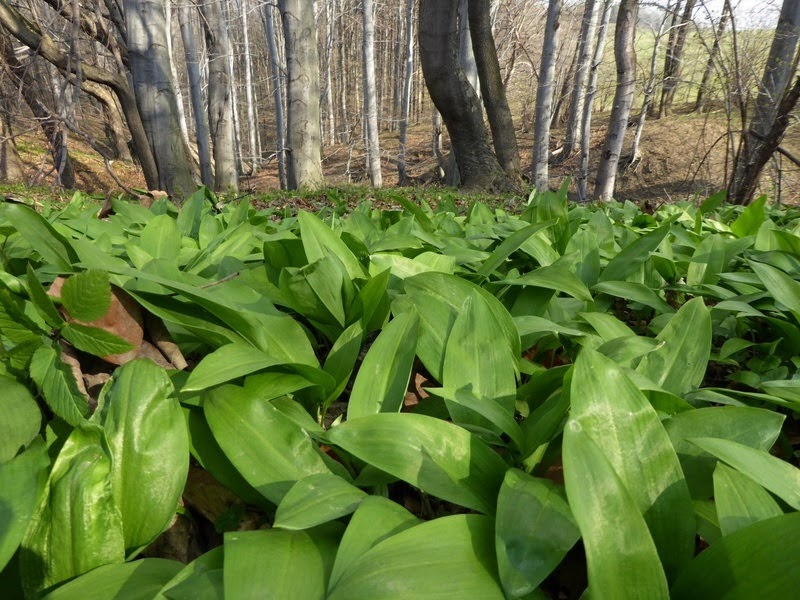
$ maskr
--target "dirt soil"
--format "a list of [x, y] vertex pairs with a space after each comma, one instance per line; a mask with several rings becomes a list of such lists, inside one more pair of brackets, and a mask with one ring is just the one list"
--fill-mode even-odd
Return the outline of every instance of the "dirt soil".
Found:
[[[641, 144], [641, 159], [632, 165], [620, 168], [615, 197], [654, 207], [662, 203], [696, 197], [702, 198], [724, 187], [731, 164], [726, 158], [727, 127], [724, 111], [701, 114], [679, 110], [675, 114], [657, 121], [646, 122]], [[129, 162], [114, 161], [107, 167], [103, 160], [79, 140], [70, 140], [79, 190], [99, 196], [119, 194], [122, 190], [108, 171], [109, 166], [128, 189], [145, 189], [145, 184], [138, 165]], [[363, 152], [360, 146], [335, 145], [324, 147], [323, 166], [327, 182], [333, 186], [368, 182]], [[427, 120], [409, 129], [408, 171], [412, 184], [418, 186], [438, 183], [437, 162], [430, 151], [431, 135]], [[31, 133], [17, 137], [17, 147], [26, 169], [24, 185], [43, 186], [40, 193], [45, 195], [59, 192], [52, 188], [53, 177], [51, 160], [43, 141]], [[800, 169], [789, 160], [776, 154], [762, 177], [760, 191], [785, 203], [800, 204]], [[241, 178], [240, 185], [243, 193], [261, 194], [279, 190], [277, 166], [274, 160]], [[397, 150], [397, 132], [384, 131], [382, 135], [384, 186], [397, 186], [396, 154]], [[579, 157], [573, 156], [551, 168], [551, 188], [558, 188], [565, 177], [575, 178]], [[528, 127], [519, 127], [518, 140], [523, 168], [530, 166], [533, 134]], [[592, 134], [592, 171], [600, 154], [607, 117], [596, 119]], [[800, 155], [800, 127], [789, 130], [782, 147], [794, 155]], [[563, 138], [562, 124], [553, 131], [553, 148], [558, 148]], [[628, 131], [626, 142], [628, 149], [634, 132], [633, 124]], [[631, 159], [623, 156], [623, 165]], [[294, 200], [287, 196], [286, 205]]]

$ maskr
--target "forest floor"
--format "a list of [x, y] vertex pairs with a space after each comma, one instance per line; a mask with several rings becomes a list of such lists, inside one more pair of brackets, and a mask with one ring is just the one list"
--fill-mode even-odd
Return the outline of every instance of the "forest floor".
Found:
[[[663, 119], [646, 121], [641, 143], [640, 160], [634, 165], [621, 167], [617, 180], [616, 198], [655, 208], [662, 203], [696, 197], [702, 198], [725, 187], [731, 162], [726, 150], [727, 126], [724, 110], [700, 114], [679, 110]], [[43, 139], [30, 133], [17, 138], [17, 148], [25, 167], [25, 181], [0, 184], [0, 193], [47, 197], [52, 195], [52, 164]], [[70, 146], [79, 190], [101, 197], [122, 192], [102, 159], [77, 139], [71, 139]], [[341, 188], [351, 184], [365, 184], [368, 180], [362, 147], [343, 145], [325, 146], [323, 154], [323, 167], [328, 185]], [[408, 171], [412, 186], [427, 186], [438, 183], [436, 158], [432, 156], [430, 126], [424, 122], [409, 128]], [[762, 176], [760, 192], [785, 203], [800, 204], [800, 168], [777, 154]], [[266, 200], [273, 205], [302, 203], [304, 199], [280, 193], [276, 161], [261, 166], [253, 175], [244, 175], [240, 181], [241, 193], [251, 193]], [[386, 131], [382, 133], [383, 176], [385, 188], [397, 187], [396, 153], [398, 133]], [[140, 169], [131, 162], [115, 161], [110, 165], [116, 176], [130, 189], [144, 189], [145, 185]], [[579, 159], [575, 155], [551, 167], [551, 187], [558, 188], [565, 177], [575, 178]], [[592, 171], [600, 155], [607, 117], [596, 119], [592, 137]], [[523, 169], [528, 169], [531, 160], [532, 131], [524, 129], [517, 134]], [[800, 154], [800, 129], [789, 129], [782, 147], [795, 156]], [[554, 146], [558, 147], [563, 136], [563, 124], [553, 131]], [[626, 149], [634, 132], [633, 126], [628, 129]], [[623, 165], [631, 159], [623, 156]]]

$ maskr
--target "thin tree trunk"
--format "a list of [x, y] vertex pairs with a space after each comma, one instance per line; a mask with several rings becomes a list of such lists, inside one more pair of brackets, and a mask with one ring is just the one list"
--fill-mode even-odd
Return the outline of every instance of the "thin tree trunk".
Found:
[[431, 120], [432, 128], [432, 153], [437, 162], [437, 175], [440, 180], [445, 177], [445, 161], [442, 144], [442, 133], [443, 122], [441, 113], [434, 106], [432, 110]]
[[243, 30], [244, 64], [247, 127], [249, 152], [249, 161], [251, 165], [251, 172], [255, 173], [258, 169], [260, 165], [260, 157], [258, 151], [258, 143], [257, 139], [259, 131], [256, 116], [256, 97], [253, 82], [253, 72], [249, 34], [249, 21], [246, 0], [240, 0], [240, 16]]
[[183, 99], [179, 78], [176, 66], [172, 37], [172, 4], [171, 0], [165, 2], [166, 25], [167, 31], [167, 51], [169, 58], [173, 87], [175, 94], [179, 125], [185, 146], [190, 149], [190, 142], [186, 117], [184, 108]]
[[578, 142], [581, 138], [581, 131], [583, 108], [586, 96], [586, 91], [591, 65], [596, 28], [597, 13], [595, 0], [586, 0], [582, 19], [577, 62], [567, 120], [566, 133], [562, 155], [565, 159], [572, 155]]
[[372, 0], [362, 0], [362, 12], [363, 34], [362, 46], [363, 52], [364, 86], [364, 116], [366, 124], [366, 148], [370, 179], [372, 187], [377, 188], [382, 187], [382, 175], [381, 170], [378, 119], [378, 111], [376, 90], [374, 41], [374, 6]]
[[293, 189], [305, 188], [314, 189], [324, 186], [324, 179], [321, 166], [321, 137], [319, 111], [319, 71], [313, 7], [307, 0], [279, 0], [283, 24], [287, 66], [288, 94], [288, 186]]
[[202, 14], [208, 58], [208, 111], [215, 171], [214, 186], [215, 191], [238, 191], [238, 173], [236, 159], [236, 144], [234, 127], [233, 100], [231, 96], [232, 75], [229, 59], [232, 53], [227, 21], [218, 0], [205, 0], [199, 7]]
[[723, 9], [709, 56], [698, 90], [694, 110], [700, 112], [705, 110], [707, 102], [706, 96], [716, 62], [720, 54], [720, 48], [721, 40], [727, 26], [728, 21], [730, 17], [730, 4], [726, 1], [723, 5]]
[[665, 77], [663, 83], [659, 117], [668, 115], [671, 111], [672, 105], [681, 74], [684, 48], [696, 0], [686, 0], [683, 13], [678, 29], [675, 33], [674, 40], [667, 55], [667, 62], [665, 66]]
[[479, 75], [476, 62], [474, 55], [468, 16], [469, 0], [458, 0], [458, 4], [459, 50], [460, 64], [468, 81], [479, 98], [481, 94], [479, 79]]
[[199, 164], [202, 184], [211, 188], [213, 184], [213, 172], [211, 164], [208, 117], [203, 96], [198, 54], [196, 48], [194, 33], [191, 16], [191, 7], [188, 3], [180, 4], [178, 15], [185, 56], [191, 103], [194, 118]]
[[580, 156], [580, 165], [576, 183], [579, 197], [583, 202], [588, 199], [588, 192], [587, 185], [591, 139], [591, 129], [593, 106], [596, 93], [599, 67], [602, 62], [611, 12], [611, 0], [604, 0], [601, 18], [597, 30], [597, 38], [592, 59], [581, 121]]
[[515, 181], [520, 179], [519, 155], [513, 121], [502, 80], [492, 28], [490, 0], [469, 0], [469, 22], [474, 54], [479, 76], [483, 102], [491, 129], [494, 149], [501, 166], [509, 177]]
[[398, 182], [401, 186], [407, 184], [406, 163], [406, 146], [409, 121], [414, 63], [414, 12], [415, 0], [407, 0], [405, 18], [405, 31], [406, 35], [405, 46], [405, 66], [403, 86], [402, 104], [400, 122], [398, 160]]
[[635, 35], [638, 6], [638, 0], [622, 0], [619, 6], [615, 31], [615, 59], [617, 70], [617, 82], [614, 100], [607, 133], [598, 170], [595, 192], [596, 199], [607, 201], [613, 197], [618, 165], [631, 108], [636, 78]]
[[542, 192], [549, 189], [549, 174], [548, 170], [549, 154], [550, 129], [554, 91], [554, 78], [559, 34], [560, 16], [562, 5], [562, 0], [549, 0], [545, 30], [545, 35], [538, 81], [536, 101], [536, 110], [534, 130], [534, 152], [532, 168], [535, 187], [538, 191]]
[[285, 147], [286, 131], [284, 117], [283, 90], [282, 80], [276, 35], [274, 24], [271, 4], [267, 3], [262, 6], [262, 16], [268, 47], [270, 74], [273, 84], [273, 97], [276, 125], [276, 154], [280, 185], [281, 189], [286, 189], [288, 185], [286, 170], [286, 160]]

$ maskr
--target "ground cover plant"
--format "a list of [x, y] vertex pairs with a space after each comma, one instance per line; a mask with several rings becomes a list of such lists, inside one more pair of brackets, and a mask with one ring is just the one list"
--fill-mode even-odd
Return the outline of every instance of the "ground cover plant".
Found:
[[[163, 198], [147, 208], [117, 200], [103, 219], [79, 195], [65, 208], [36, 212], [20, 203], [0, 206], [0, 386], [0, 585], [5, 597], [106, 598], [272, 597], [281, 599], [502, 598], [594, 597], [790, 597], [800, 581], [793, 557], [800, 548], [800, 475], [795, 454], [800, 387], [800, 210], [769, 208], [763, 198], [746, 208], [726, 206], [721, 196], [662, 207], [651, 216], [632, 204], [568, 205], [564, 191], [534, 195], [515, 212], [476, 202], [462, 215], [451, 202], [399, 201], [396, 209], [363, 204], [345, 216], [333, 210], [291, 215], [253, 208], [246, 202], [222, 206], [203, 188], [178, 208]], [[165, 553], [165, 539], [183, 546]]]

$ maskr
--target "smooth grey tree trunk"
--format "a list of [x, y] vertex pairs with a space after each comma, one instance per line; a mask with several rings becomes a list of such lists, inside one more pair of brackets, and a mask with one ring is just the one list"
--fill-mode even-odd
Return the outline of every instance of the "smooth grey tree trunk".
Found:
[[283, 84], [275, 29], [271, 4], [265, 3], [262, 9], [262, 17], [268, 48], [270, 75], [273, 85], [273, 97], [276, 125], [276, 154], [280, 187], [285, 190], [288, 186], [286, 171], [286, 161], [285, 146], [286, 132], [284, 115]]
[[684, 50], [696, 0], [687, 0], [677, 29], [671, 37], [666, 58], [661, 100], [658, 112], [659, 117], [668, 115], [671, 111], [673, 101], [680, 79], [682, 68]]
[[374, 5], [372, 0], [362, 0], [362, 13], [363, 35], [362, 48], [363, 52], [364, 114], [366, 125], [366, 149], [370, 180], [373, 188], [382, 188], [382, 175], [381, 171], [377, 100], [375, 70], [374, 37], [375, 33], [374, 14]]
[[133, 86], [142, 123], [148, 138], [157, 169], [159, 187], [179, 199], [191, 193], [195, 186], [192, 164], [181, 133], [176, 100], [172, 85], [166, 39], [167, 35], [164, 0], [124, 0], [124, 13], [127, 32], [127, 53]]
[[219, 191], [238, 191], [238, 180], [237, 157], [233, 116], [233, 101], [231, 95], [232, 75], [229, 59], [232, 54], [228, 25], [219, 0], [204, 0], [199, 7], [202, 15], [208, 58], [208, 114], [214, 162], [214, 190]]
[[503, 84], [492, 27], [491, 6], [490, 0], [469, 0], [469, 22], [475, 60], [478, 71], [483, 102], [490, 126], [494, 149], [501, 166], [512, 181], [520, 179], [519, 155], [514, 124]]
[[480, 97], [481, 91], [479, 81], [479, 75], [474, 55], [468, 18], [469, 0], [459, 0], [458, 12], [459, 34], [459, 54], [461, 66], [467, 79], [477, 95]]
[[582, 19], [577, 60], [567, 119], [565, 139], [563, 149], [563, 159], [569, 158], [573, 154], [582, 134], [581, 128], [583, 120], [582, 118], [587, 89], [587, 84], [591, 68], [591, 62], [594, 49], [597, 15], [597, 2], [593, 0], [586, 0]]
[[720, 18], [715, 35], [713, 44], [709, 53], [709, 57], [698, 89], [694, 110], [702, 113], [706, 107], [708, 89], [715, 66], [720, 54], [720, 45], [730, 17], [730, 4], [726, 1], [723, 5], [723, 11]]
[[464, 74], [459, 57], [460, 41], [458, 19], [458, 0], [421, 0], [419, 10], [419, 43], [423, 74], [432, 100], [441, 114], [449, 133], [460, 176], [461, 185], [466, 188], [506, 190], [513, 189], [513, 184], [505, 174], [491, 148], [483, 120], [483, 113], [480, 100]]
[[748, 131], [743, 136], [743, 143], [737, 157], [735, 170], [729, 190], [729, 198], [733, 203], [744, 204], [750, 202], [756, 184], [748, 182], [761, 170], [757, 168], [762, 144], [772, 128], [778, 114], [779, 104], [797, 66], [795, 56], [800, 33], [800, 0], [784, 0], [760, 86]]
[[244, 62], [246, 111], [249, 158], [252, 172], [256, 171], [260, 165], [259, 144], [258, 138], [259, 134], [259, 129], [256, 116], [256, 95], [253, 83], [253, 72], [249, 31], [248, 9], [246, 0], [240, 0], [240, 17], [242, 21]]
[[614, 100], [607, 132], [598, 169], [595, 190], [595, 198], [605, 201], [613, 198], [618, 165], [631, 108], [635, 87], [636, 75], [635, 35], [638, 10], [638, 0], [622, 0], [619, 6], [615, 31], [615, 60], [617, 71], [617, 81]]
[[406, 147], [409, 122], [414, 63], [414, 14], [415, 0], [407, 0], [405, 16], [405, 30], [406, 34], [405, 45], [405, 64], [399, 136], [398, 165], [398, 173], [399, 185], [405, 185], [407, 181], [406, 166]]
[[175, 58], [172, 36], [172, 21], [173, 17], [171, 0], [165, 2], [166, 25], [167, 31], [167, 48], [170, 64], [170, 72], [172, 79], [178, 113], [178, 118], [182, 135], [187, 148], [191, 149], [187, 122], [184, 108], [183, 99]]
[[313, 4], [307, 0], [279, 0], [283, 24], [287, 70], [287, 89], [288, 121], [287, 126], [288, 186], [293, 189], [316, 189], [325, 185], [321, 165], [321, 140], [319, 98], [319, 73]]
[[193, 26], [191, 16], [191, 7], [188, 3], [180, 4], [178, 15], [185, 56], [190, 96], [195, 125], [195, 131], [202, 184], [208, 187], [213, 187], [213, 172], [211, 162], [208, 119], [203, 96], [201, 76]]
[[537, 90], [534, 132], [534, 148], [532, 169], [533, 173], [534, 185], [538, 191], [545, 191], [549, 189], [549, 174], [548, 169], [549, 155], [550, 130], [554, 92], [554, 79], [559, 35], [558, 31], [562, 4], [562, 0], [549, 0]]

